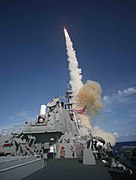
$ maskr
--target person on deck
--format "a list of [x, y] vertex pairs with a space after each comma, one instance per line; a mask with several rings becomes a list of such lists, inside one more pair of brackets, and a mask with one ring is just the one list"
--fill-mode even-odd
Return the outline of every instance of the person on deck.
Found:
[[56, 152], [56, 145], [54, 141], [54, 138], [51, 138], [50, 140], [49, 147], [49, 151], [48, 155], [49, 153], [49, 158], [53, 160], [55, 158]]

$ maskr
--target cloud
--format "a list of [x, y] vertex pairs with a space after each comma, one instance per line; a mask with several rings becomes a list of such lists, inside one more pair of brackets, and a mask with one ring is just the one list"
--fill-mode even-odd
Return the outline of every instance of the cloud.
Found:
[[115, 137], [120, 140], [123, 140], [128, 139], [126, 140], [134, 139], [134, 136], [136, 135], [131, 135], [136, 133], [135, 127], [136, 113], [136, 87], [131, 87], [121, 90], [117, 90], [116, 93], [109, 95], [104, 96], [103, 99], [104, 107], [102, 113], [103, 118], [104, 116], [108, 117], [109, 121], [109, 123], [105, 125], [103, 123], [102, 126], [106, 129], [108, 128], [114, 132]]
[[131, 114], [128, 116], [132, 119], [136, 119], [136, 115], [132, 114]]
[[126, 96], [131, 95], [136, 93], [136, 87], [132, 87], [128, 88], [123, 90], [124, 91], [118, 90], [118, 93], [116, 93], [120, 96]]
[[25, 122], [25, 121], [29, 119], [33, 120], [35, 118], [31, 116], [29, 111], [22, 111], [15, 113], [15, 114], [8, 117], [7, 118], [8, 122], [10, 120], [12, 122], [20, 123], [18, 122], [23, 123]]
[[134, 102], [133, 98], [131, 96], [135, 94], [136, 94], [136, 87], [132, 87], [122, 90], [118, 90], [117, 93], [115, 93], [110, 96], [105, 96], [104, 95], [103, 100], [105, 104], [110, 104], [114, 102], [118, 102], [122, 103], [120, 102], [125, 103], [123, 102], [129, 103]]
[[117, 139], [119, 136], [119, 134], [117, 132], [113, 132], [114, 135]]
[[13, 121], [11, 120], [15, 121], [16, 119], [17, 122], [23, 120], [27, 118], [29, 113], [28, 111], [20, 111], [22, 112], [18, 112], [13, 115], [10, 116], [6, 119]]
[[10, 116], [6, 117], [3, 124], [2, 123], [0, 127], [0, 131], [1, 133], [3, 129], [11, 130], [14, 126], [18, 126], [22, 127], [20, 126], [24, 125], [25, 121], [32, 120], [32, 122], [35, 118], [31, 116], [29, 111], [22, 111], [18, 112]]

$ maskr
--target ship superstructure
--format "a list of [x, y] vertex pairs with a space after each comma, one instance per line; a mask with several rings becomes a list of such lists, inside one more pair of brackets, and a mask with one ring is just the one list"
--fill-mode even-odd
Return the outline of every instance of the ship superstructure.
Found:
[[[81, 154], [81, 148], [79, 150], [79, 146], [83, 146], [78, 142], [81, 142], [80, 130], [80, 126], [76, 117], [73, 107], [74, 102], [72, 101], [73, 95], [71, 90], [69, 86], [65, 96], [65, 103], [60, 100], [61, 99], [56, 97], [50, 101], [47, 105], [41, 105], [40, 114], [36, 117], [36, 121], [34, 123], [30, 122], [25, 122], [25, 124], [21, 131], [17, 133], [13, 130], [9, 138], [7, 138], [5, 143], [1, 148], [1, 152], [2, 152], [2, 148], [4, 153], [12, 154], [13, 155], [32, 155], [39, 156], [37, 155], [43, 156], [48, 159], [48, 155], [50, 148], [50, 146], [55, 145], [56, 149], [55, 150], [55, 158], [60, 158], [62, 149], [63, 149], [65, 158], [75, 158]], [[12, 151], [7, 150], [9, 146]], [[6, 145], [6, 141], [9, 145], [10, 146]], [[6, 151], [4, 152], [4, 148]]]

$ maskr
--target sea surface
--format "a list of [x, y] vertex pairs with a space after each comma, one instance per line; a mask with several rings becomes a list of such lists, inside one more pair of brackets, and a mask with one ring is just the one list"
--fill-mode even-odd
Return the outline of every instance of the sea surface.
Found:
[[136, 146], [136, 141], [127, 141], [125, 142], [116, 142], [115, 147], [120, 148], [123, 146]]
[[[135, 146], [136, 148], [136, 141], [127, 141], [123, 142], [116, 142], [115, 146], [113, 148], [114, 153], [120, 155], [122, 155], [122, 148], [123, 146], [127, 146], [130, 147], [128, 146], [132, 147]], [[130, 153], [129, 151], [128, 153]], [[132, 149], [131, 148], [131, 150], [132, 150]]]

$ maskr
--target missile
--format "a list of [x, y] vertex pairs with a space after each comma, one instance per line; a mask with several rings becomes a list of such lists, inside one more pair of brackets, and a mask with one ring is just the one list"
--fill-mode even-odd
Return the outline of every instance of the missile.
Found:
[[69, 36], [67, 31], [65, 27], [66, 26], [63, 26], [64, 30], [65, 37], [68, 37]]

